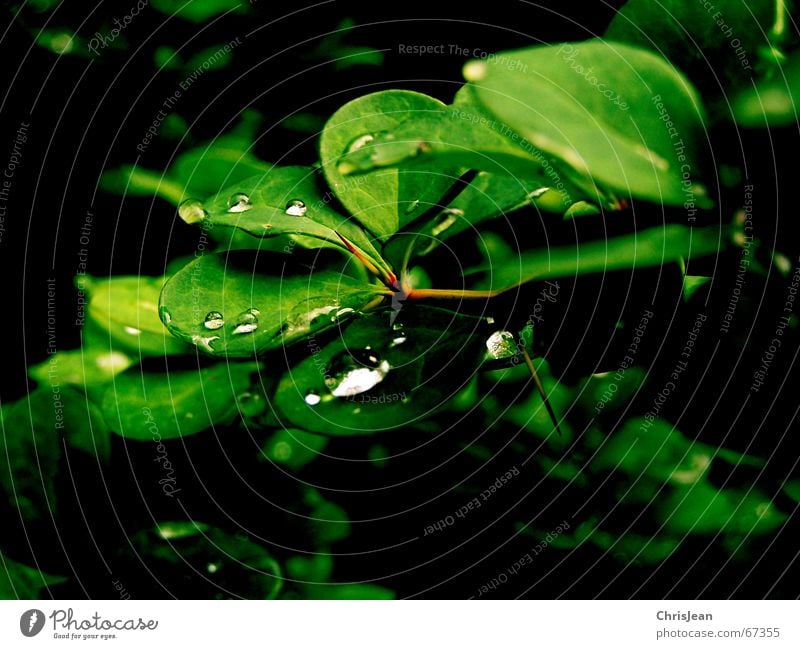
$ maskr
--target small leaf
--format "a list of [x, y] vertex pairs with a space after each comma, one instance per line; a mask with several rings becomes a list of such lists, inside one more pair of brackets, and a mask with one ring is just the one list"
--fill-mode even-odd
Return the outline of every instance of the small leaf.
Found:
[[164, 282], [162, 278], [139, 276], [116, 276], [105, 279], [83, 277], [79, 287], [89, 293], [88, 315], [107, 335], [109, 353], [116, 351], [115, 346], [120, 347], [123, 353], [145, 356], [158, 356], [185, 352], [186, 348], [181, 342], [172, 337], [159, 319], [158, 300]]
[[333, 271], [308, 269], [288, 256], [270, 253], [255, 254], [248, 251], [234, 251], [227, 255], [205, 255], [188, 264], [167, 282], [161, 296], [161, 315], [170, 332], [208, 354], [223, 356], [249, 356], [295, 342], [314, 332], [329, 328], [369, 305], [385, 290], [381, 288]]
[[173, 370], [167, 373], [149, 372], [139, 367], [131, 369], [114, 379], [114, 383], [107, 388], [103, 401], [103, 413], [112, 430], [122, 436], [139, 441], [167, 440], [198, 433], [217, 423], [223, 423], [232, 420], [238, 411], [237, 396], [249, 387], [251, 374], [260, 369], [257, 363], [230, 363], [189, 370]]
[[117, 374], [123, 371], [135, 363], [134, 359], [120, 351], [112, 350], [104, 350], [97, 347], [85, 346], [81, 349], [59, 352], [53, 355], [47, 360], [29, 369], [29, 375], [38, 382], [44, 385], [55, 383], [67, 384], [82, 388], [95, 387], [109, 381]]
[[464, 73], [474, 84], [478, 99], [503, 125], [543, 152], [556, 157], [587, 180], [621, 199], [638, 198], [671, 205], [709, 206], [705, 188], [700, 183], [697, 149], [703, 140], [704, 112], [699, 96], [683, 75], [666, 61], [646, 50], [596, 39], [587, 42], [537, 47], [499, 54], [490, 60], [469, 62]]
[[424, 164], [413, 170], [382, 169], [356, 177], [345, 177], [339, 167], [342, 157], [361, 146], [367, 146], [375, 136], [394, 129], [404, 122], [417, 120], [432, 112], [438, 112], [444, 104], [423, 94], [402, 90], [388, 90], [367, 95], [351, 101], [336, 112], [327, 123], [320, 139], [320, 153], [323, 172], [336, 196], [355, 218], [379, 239], [385, 239], [422, 214], [442, 196], [460, 174], [459, 170], [444, 171], [438, 163], [427, 168]]

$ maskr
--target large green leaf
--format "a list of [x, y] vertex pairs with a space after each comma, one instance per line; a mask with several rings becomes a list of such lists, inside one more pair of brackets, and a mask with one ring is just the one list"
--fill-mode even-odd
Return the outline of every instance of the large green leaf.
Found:
[[104, 279], [86, 277], [80, 284], [81, 289], [89, 293], [88, 315], [92, 322], [107, 333], [108, 353], [113, 353], [116, 346], [120, 351], [145, 356], [155, 356], [180, 353], [187, 350], [186, 346], [171, 336], [160, 320], [158, 312], [158, 299], [165, 279], [142, 276], [117, 276]]
[[678, 0], [629, 0], [618, 12], [605, 34], [606, 38], [627, 43], [651, 50], [667, 58], [698, 82], [703, 82], [706, 92], [726, 93], [732, 86], [749, 85], [761, 49], [769, 45], [767, 36], [775, 18], [776, 0], [714, 0], [710, 2]]
[[502, 265], [496, 264], [490, 269], [491, 275], [486, 287], [505, 289], [526, 282], [558, 277], [570, 277], [582, 274], [597, 273], [657, 266], [685, 259], [692, 259], [716, 253], [725, 246], [722, 231], [718, 228], [693, 228], [674, 224], [649, 229], [636, 233], [603, 240], [577, 244], [573, 246], [538, 250], [524, 253]]
[[113, 431], [125, 437], [140, 441], [167, 440], [198, 433], [217, 423], [227, 423], [238, 413], [237, 397], [247, 389], [251, 382], [251, 376], [260, 366], [255, 363], [229, 363], [203, 368], [162, 372], [145, 371], [140, 367], [133, 368], [115, 378], [113, 384], [108, 387], [103, 398], [103, 414]]
[[289, 167], [274, 167], [266, 173], [248, 178], [228, 187], [202, 206], [209, 215], [203, 220], [210, 227], [228, 227], [240, 229], [257, 238], [290, 235], [303, 246], [308, 248], [331, 247], [347, 250], [347, 245], [339, 238], [340, 234], [357, 248], [377, 266], [384, 266], [379, 252], [361, 226], [351, 218], [343, 216], [331, 207], [332, 195], [321, 192], [316, 171], [308, 167], [293, 166]]
[[552, 155], [598, 186], [616, 194], [619, 199], [638, 198], [671, 205], [708, 205], [706, 191], [700, 181], [701, 170], [697, 154], [704, 139], [704, 112], [699, 96], [681, 73], [666, 61], [646, 50], [596, 39], [584, 42], [545, 46], [502, 53], [487, 61], [471, 61], [464, 68], [465, 77], [474, 84], [478, 99], [503, 126], [547, 154]]
[[384, 430], [399, 429], [419, 422], [432, 414], [466, 384], [483, 359], [486, 334], [484, 321], [429, 307], [410, 305], [403, 308], [391, 327], [387, 313], [377, 313], [357, 320], [345, 328], [337, 338], [322, 347], [315, 343], [309, 356], [287, 372], [278, 385], [274, 399], [278, 409], [292, 425], [311, 431], [331, 435], [365, 435]]
[[488, 178], [504, 184], [496, 190], [484, 181], [484, 190], [495, 204], [473, 206], [471, 211], [486, 218], [526, 203], [537, 203], [549, 191], [545, 206], [562, 212], [574, 201], [585, 198], [597, 198], [597, 191], [590, 187], [578, 188], [570, 179], [571, 169], [567, 166], [556, 163], [493, 116], [477, 101], [473, 87], [467, 84], [457, 93], [454, 104], [400, 123], [342, 158], [338, 169], [347, 174], [356, 174], [387, 167], [415, 168], [437, 164], [444, 169], [466, 168], [492, 172]]
[[443, 106], [441, 102], [420, 93], [402, 90], [388, 90], [367, 95], [351, 101], [336, 112], [327, 123], [320, 139], [320, 155], [324, 173], [332, 190], [353, 216], [373, 234], [383, 240], [422, 214], [444, 194], [460, 173], [458, 169], [444, 169], [438, 164], [420, 166], [414, 169], [381, 169], [355, 177], [346, 177], [339, 169], [341, 158], [361, 146], [368, 145], [372, 138], [384, 132], [395, 130], [403, 122], [421, 119], [427, 114], [439, 112]]
[[294, 342], [313, 332], [328, 328], [374, 301], [385, 289], [330, 270], [313, 270], [300, 264], [290, 256], [270, 253], [255, 254], [249, 251], [234, 251], [227, 255], [215, 254], [200, 257], [175, 274], [166, 284], [161, 296], [161, 318], [174, 335], [211, 355], [228, 356], [248, 356]]

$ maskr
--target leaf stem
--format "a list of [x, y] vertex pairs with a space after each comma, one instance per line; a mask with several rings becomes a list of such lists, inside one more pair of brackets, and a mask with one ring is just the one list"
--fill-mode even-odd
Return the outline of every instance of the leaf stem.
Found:
[[508, 287], [503, 289], [493, 290], [460, 290], [438, 289], [412, 289], [406, 293], [408, 299], [490, 299], [498, 296], [514, 287]]
[[545, 390], [530, 356], [527, 350], [523, 348], [522, 352], [527, 366], [530, 371], [538, 392], [539, 392], [549, 416], [559, 436], [563, 435], [562, 434], [556, 415], [550, 403]]

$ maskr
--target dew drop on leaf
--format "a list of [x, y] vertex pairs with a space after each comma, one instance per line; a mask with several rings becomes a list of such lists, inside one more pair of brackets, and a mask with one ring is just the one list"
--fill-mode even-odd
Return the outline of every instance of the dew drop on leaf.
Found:
[[490, 336], [486, 342], [486, 347], [490, 358], [495, 359], [507, 358], [516, 354], [516, 347], [514, 335], [510, 332], [506, 331], [497, 331]]
[[346, 153], [352, 153], [356, 151], [375, 139], [375, 136], [372, 134], [364, 134], [353, 139], [347, 147]]
[[211, 330], [216, 330], [222, 328], [224, 325], [224, 321], [223, 314], [219, 312], [215, 311], [210, 311], [205, 317], [203, 325], [206, 329]]
[[246, 193], [235, 193], [230, 198], [228, 204], [228, 212], [233, 213], [239, 213], [251, 209], [252, 205], [250, 198]]
[[307, 207], [305, 203], [301, 200], [297, 199], [291, 199], [287, 204], [285, 209], [285, 213], [290, 216], [302, 217], [306, 215], [307, 211]]
[[309, 391], [305, 397], [305, 403], [311, 406], [314, 406], [320, 403], [321, 399], [320, 395], [313, 391]]
[[196, 199], [191, 199], [191, 198], [182, 202], [178, 208], [178, 213], [181, 219], [188, 224], [193, 224], [201, 222], [207, 217], [207, 213], [204, 208], [202, 202]]
[[382, 359], [370, 348], [362, 350], [343, 351], [332, 360], [326, 372], [325, 382], [334, 397], [349, 397], [368, 391], [384, 380], [391, 368], [389, 362]]
[[254, 332], [258, 327], [258, 315], [257, 317], [258, 310], [251, 308], [241, 314], [237, 317], [233, 331], [234, 334], [245, 334]]
[[197, 346], [210, 353], [214, 351], [212, 343], [218, 340], [220, 340], [220, 336], [211, 336], [205, 337], [197, 334], [192, 336], [192, 342]]

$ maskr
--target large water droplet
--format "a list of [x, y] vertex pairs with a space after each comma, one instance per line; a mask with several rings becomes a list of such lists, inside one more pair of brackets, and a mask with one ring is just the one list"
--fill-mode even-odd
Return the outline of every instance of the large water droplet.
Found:
[[233, 331], [233, 334], [245, 334], [254, 332], [258, 327], [258, 310], [251, 308], [241, 314], [237, 317]]
[[458, 218], [464, 216], [464, 211], [457, 208], [445, 208], [438, 216], [431, 233], [435, 237], [440, 235], [452, 226]]
[[201, 201], [191, 198], [182, 202], [178, 208], [178, 213], [181, 219], [188, 224], [194, 224], [203, 221], [208, 215]]
[[350, 397], [368, 391], [384, 380], [391, 368], [387, 360], [382, 360], [375, 352], [369, 349], [359, 350], [343, 351], [332, 360], [326, 372], [325, 382], [334, 397]]
[[291, 199], [287, 204], [285, 209], [285, 213], [291, 216], [302, 217], [306, 215], [307, 211], [307, 207], [305, 203], [301, 200], [297, 199]]
[[222, 328], [224, 325], [224, 318], [222, 313], [215, 311], [210, 311], [205, 317], [203, 325], [206, 329], [211, 330], [216, 330]]
[[347, 147], [346, 153], [352, 153], [356, 151], [375, 139], [375, 135], [367, 133], [357, 137], [352, 140]]
[[311, 406], [315, 406], [320, 403], [321, 399], [320, 395], [313, 391], [309, 391], [305, 397], [305, 403]]
[[515, 355], [517, 350], [514, 336], [511, 332], [505, 331], [496, 331], [486, 340], [486, 347], [490, 358], [495, 359], [507, 358]]
[[249, 196], [244, 193], [236, 193], [229, 198], [228, 207], [228, 212], [233, 213], [238, 213], [246, 211], [252, 208], [252, 204]]

